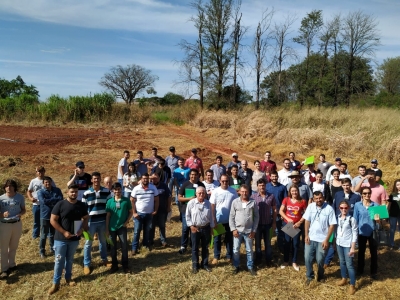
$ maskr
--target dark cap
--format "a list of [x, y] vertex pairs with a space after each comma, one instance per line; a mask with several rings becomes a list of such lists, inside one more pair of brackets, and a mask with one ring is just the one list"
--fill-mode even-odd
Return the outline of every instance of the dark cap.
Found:
[[378, 163], [377, 159], [373, 159], [372, 158], [371, 163], [378, 164]]
[[76, 163], [76, 167], [81, 168], [79, 167], [83, 167], [84, 169], [85, 165], [83, 161], [79, 161]]
[[175, 147], [173, 146], [172, 145], [169, 149], [169, 151], [173, 152], [174, 150], [175, 152]]
[[334, 160], [337, 161], [342, 161], [340, 157], [338, 157]]
[[197, 153], [197, 149], [196, 148], [192, 148], [191, 151], [191, 152], [196, 153]]

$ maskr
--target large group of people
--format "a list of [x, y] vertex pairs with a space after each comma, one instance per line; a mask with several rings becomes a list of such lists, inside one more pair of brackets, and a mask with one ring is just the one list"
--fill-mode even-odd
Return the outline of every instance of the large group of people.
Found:
[[[151, 148], [152, 155], [145, 159], [142, 151], [137, 151], [137, 159], [130, 161], [130, 152], [126, 149], [118, 164], [117, 181], [113, 182], [111, 175], [103, 179], [99, 172], [86, 173], [84, 161], [77, 161], [74, 172], [66, 182], [67, 190], [65, 198], [43, 166], [36, 167], [36, 176], [29, 184], [27, 198], [32, 204], [33, 227], [32, 238], [39, 239], [39, 255], [41, 259], [55, 255], [53, 284], [47, 293], [52, 294], [59, 290], [63, 270], [67, 285], [73, 286], [72, 271], [73, 259], [81, 237], [85, 237], [83, 264], [83, 275], [89, 275], [92, 271], [92, 246], [94, 238], [98, 240], [101, 262], [113, 273], [118, 271], [117, 246], [121, 248], [121, 263], [124, 273], [131, 273], [127, 257], [137, 255], [144, 247], [151, 251], [154, 246], [155, 228], [159, 227], [160, 247], [169, 247], [166, 230], [166, 223], [172, 212], [171, 205], [176, 204], [179, 209], [179, 219], [182, 223], [181, 239], [178, 253], [184, 255], [191, 246], [193, 275], [201, 269], [211, 273], [211, 265], [216, 267], [223, 256], [233, 265], [233, 275], [240, 272], [240, 254], [241, 242], [245, 244], [248, 272], [254, 276], [265, 260], [266, 268], [273, 266], [273, 250], [270, 239], [276, 234], [276, 244], [283, 257], [280, 268], [288, 268], [290, 259], [294, 271], [298, 272], [300, 268], [298, 261], [299, 250], [303, 249], [307, 284], [315, 279], [320, 282], [325, 280], [324, 273], [337, 251], [339, 257], [341, 278], [336, 285], [341, 286], [349, 285], [349, 295], [356, 292], [356, 275], [364, 274], [366, 243], [371, 253], [370, 276], [376, 280], [378, 272], [378, 245], [373, 231], [384, 223], [377, 214], [372, 217], [369, 210], [373, 206], [385, 205], [389, 213], [390, 247], [394, 249], [394, 239], [396, 230], [400, 224], [400, 178], [394, 182], [392, 194], [388, 195], [382, 184], [382, 174], [376, 159], [372, 159], [370, 169], [363, 165], [358, 166], [359, 174], [353, 178], [348, 172], [347, 165], [338, 157], [333, 164], [327, 162], [323, 153], [316, 168], [314, 161], [306, 165], [296, 159], [293, 151], [282, 162], [283, 168], [278, 171], [270, 151], [266, 151], [263, 160], [254, 160], [254, 169], [249, 168], [248, 160], [240, 160], [237, 153], [232, 153], [232, 160], [224, 165], [222, 156], [217, 156], [213, 165], [204, 171], [202, 159], [197, 156], [197, 148], [192, 148], [190, 157], [186, 159], [176, 156], [175, 147], [171, 146], [169, 155], [164, 158], [159, 155], [157, 148]], [[25, 199], [18, 191], [17, 183], [9, 178], [3, 186], [5, 193], [0, 196], [0, 217], [1, 279], [7, 278], [17, 267], [15, 260], [18, 243], [22, 233], [21, 216], [26, 213]], [[133, 239], [129, 252], [127, 227], [132, 218], [134, 225]], [[209, 261], [209, 244], [213, 246], [213, 261]], [[358, 246], [357, 270], [354, 265], [353, 257]], [[318, 265], [317, 277], [313, 270], [314, 259]], [[46, 253], [46, 242], [49, 238], [50, 251]], [[110, 250], [111, 262], [107, 257]]]

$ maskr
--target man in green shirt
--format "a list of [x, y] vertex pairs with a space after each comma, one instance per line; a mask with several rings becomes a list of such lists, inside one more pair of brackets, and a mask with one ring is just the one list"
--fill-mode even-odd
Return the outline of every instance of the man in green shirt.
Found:
[[114, 273], [118, 270], [117, 249], [117, 235], [121, 244], [122, 262], [123, 269], [125, 273], [130, 273], [130, 270], [128, 266], [128, 253], [127, 230], [127, 226], [133, 215], [132, 205], [130, 199], [122, 196], [122, 186], [119, 182], [115, 182], [112, 187], [114, 197], [107, 201], [106, 208], [107, 215], [106, 218], [106, 235], [107, 237], [111, 236], [112, 244], [113, 244], [111, 248], [112, 266], [109, 272]]

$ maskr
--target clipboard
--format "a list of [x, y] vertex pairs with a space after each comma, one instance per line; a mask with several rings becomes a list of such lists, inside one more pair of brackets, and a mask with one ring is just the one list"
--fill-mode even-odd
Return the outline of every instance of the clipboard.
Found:
[[300, 231], [300, 229], [296, 228], [293, 227], [293, 223], [288, 223], [284, 226], [283, 226], [281, 230], [285, 233], [289, 235], [292, 238], [296, 236]]

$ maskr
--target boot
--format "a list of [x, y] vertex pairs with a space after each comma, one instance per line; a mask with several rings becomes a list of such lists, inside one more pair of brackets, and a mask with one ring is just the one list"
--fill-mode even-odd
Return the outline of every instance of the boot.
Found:
[[48, 294], [51, 295], [58, 291], [60, 286], [60, 284], [53, 284], [51, 288], [48, 290]]
[[345, 278], [343, 278], [335, 284], [338, 286], [345, 286], [347, 283], [347, 279]]
[[356, 289], [354, 285], [350, 285], [349, 288], [349, 289], [348, 291], [349, 295], [354, 295], [356, 291]]
[[76, 282], [74, 280], [70, 279], [66, 279], [66, 284], [70, 286], [71, 287], [76, 286]]

